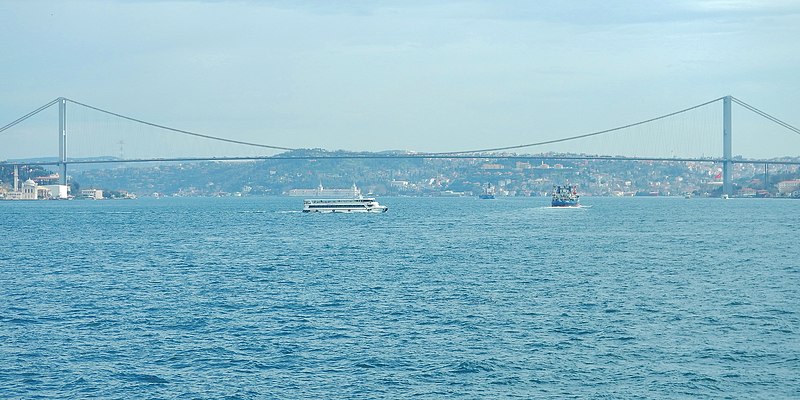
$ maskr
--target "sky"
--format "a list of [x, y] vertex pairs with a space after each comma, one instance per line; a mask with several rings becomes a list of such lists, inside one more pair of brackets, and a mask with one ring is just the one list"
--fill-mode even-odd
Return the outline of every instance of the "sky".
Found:
[[[0, 1], [0, 64], [0, 126], [60, 96], [147, 121], [199, 133], [284, 147], [378, 151], [383, 150], [450, 151], [514, 145], [577, 135], [640, 121], [731, 94], [795, 126], [800, 125], [800, 1], [698, 0], [637, 1], [486, 0], [460, 1], [146, 1]], [[800, 155], [795, 133], [768, 141], [792, 155]], [[736, 153], [753, 150], [770, 155], [763, 138], [741, 141]], [[625, 142], [612, 144], [624, 154]]]

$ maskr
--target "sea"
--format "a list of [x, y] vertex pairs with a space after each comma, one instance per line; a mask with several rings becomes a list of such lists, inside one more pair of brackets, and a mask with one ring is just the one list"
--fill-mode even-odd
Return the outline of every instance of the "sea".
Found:
[[390, 210], [383, 214], [303, 214], [301, 197], [231, 197], [223, 198], [141, 198], [137, 200], [0, 202], [0, 399], [253, 399], [716, 398], [747, 399], [800, 398], [800, 201], [788, 199], [626, 198], [582, 197], [583, 208], [551, 209], [547, 198], [378, 198]]

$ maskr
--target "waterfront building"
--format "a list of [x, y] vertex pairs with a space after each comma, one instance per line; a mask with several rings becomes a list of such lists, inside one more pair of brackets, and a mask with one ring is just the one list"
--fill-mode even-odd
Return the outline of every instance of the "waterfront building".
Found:
[[46, 198], [60, 199], [69, 199], [69, 186], [65, 185], [41, 185], [40, 187], [48, 190], [48, 195], [47, 193]]
[[10, 200], [35, 200], [39, 198], [46, 198], [47, 194], [46, 190], [41, 190], [33, 180], [29, 179], [22, 183], [22, 187], [18, 187], [18, 183], [15, 179], [14, 190], [10, 191], [5, 195], [5, 199]]
[[36, 200], [38, 197], [37, 183], [30, 179], [27, 179], [22, 185], [21, 191], [20, 200]]
[[782, 181], [777, 184], [778, 192], [783, 195], [788, 195], [797, 190], [800, 189], [800, 179], [795, 179], [797, 180], [792, 180]]
[[81, 190], [81, 198], [86, 199], [99, 200], [103, 199], [103, 191], [99, 189], [85, 189]]
[[315, 197], [338, 198], [357, 198], [362, 194], [355, 184], [349, 189], [325, 189], [321, 184], [315, 189], [292, 189], [288, 191], [288, 196], [299, 197]]

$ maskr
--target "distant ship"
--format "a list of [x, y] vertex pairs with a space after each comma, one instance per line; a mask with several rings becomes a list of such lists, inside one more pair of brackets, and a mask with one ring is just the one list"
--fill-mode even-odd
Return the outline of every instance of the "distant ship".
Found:
[[489, 184], [484, 188], [483, 193], [478, 196], [481, 199], [495, 199], [495, 191], [494, 187], [490, 184]]
[[577, 193], [577, 186], [570, 185], [564, 186], [554, 186], [553, 189], [551, 204], [552, 207], [579, 207], [579, 196]]

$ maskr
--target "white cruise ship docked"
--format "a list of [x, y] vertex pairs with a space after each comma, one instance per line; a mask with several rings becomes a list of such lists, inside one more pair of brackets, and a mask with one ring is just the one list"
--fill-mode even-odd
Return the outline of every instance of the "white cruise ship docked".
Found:
[[381, 205], [373, 198], [358, 197], [353, 199], [308, 199], [304, 200], [304, 204], [303, 213], [313, 212], [328, 213], [344, 213], [365, 212], [380, 213], [388, 211], [388, 207]]
[[362, 194], [355, 184], [349, 189], [338, 189], [324, 188], [321, 183], [316, 189], [292, 189], [287, 192], [288, 195], [294, 197], [305, 197], [310, 198], [314, 197], [319, 198], [357, 198]]

